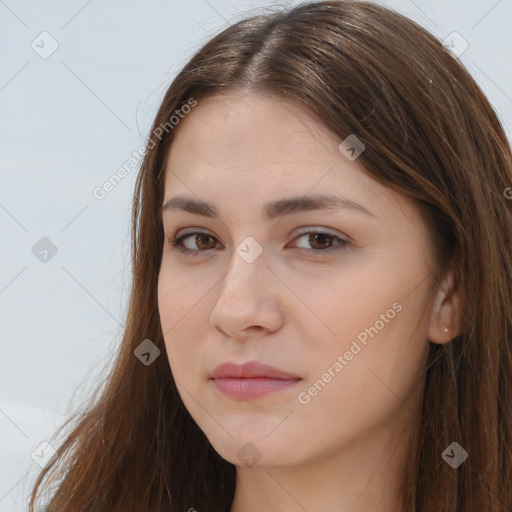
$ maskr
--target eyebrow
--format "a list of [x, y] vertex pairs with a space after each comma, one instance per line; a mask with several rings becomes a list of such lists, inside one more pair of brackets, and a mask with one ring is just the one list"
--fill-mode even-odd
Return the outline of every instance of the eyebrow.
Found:
[[[322, 210], [335, 211], [346, 208], [375, 218], [375, 215], [358, 203], [348, 198], [339, 196], [317, 194], [309, 196], [300, 196], [285, 198], [268, 202], [263, 205], [263, 216], [269, 220], [292, 213], [313, 210]], [[161, 214], [171, 210], [182, 210], [190, 213], [212, 218], [220, 218], [219, 210], [213, 204], [200, 200], [179, 196], [175, 196], [166, 201], [161, 208]]]

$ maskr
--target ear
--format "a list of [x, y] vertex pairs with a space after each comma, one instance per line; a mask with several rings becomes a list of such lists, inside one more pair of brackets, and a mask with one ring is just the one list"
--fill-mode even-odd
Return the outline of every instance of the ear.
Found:
[[454, 275], [453, 271], [449, 271], [435, 292], [431, 313], [429, 328], [429, 341], [439, 344], [446, 344], [460, 334], [460, 319], [461, 315], [460, 306], [460, 295], [454, 279]]

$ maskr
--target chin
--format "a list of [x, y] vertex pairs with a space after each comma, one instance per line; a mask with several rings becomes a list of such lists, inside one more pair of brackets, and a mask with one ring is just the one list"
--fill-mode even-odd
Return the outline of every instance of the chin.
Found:
[[245, 434], [231, 437], [223, 431], [223, 434], [217, 434], [214, 436], [207, 436], [210, 442], [217, 453], [224, 459], [234, 465], [248, 468], [253, 467], [268, 467], [283, 466], [295, 463], [294, 458], [298, 455], [296, 450], [291, 450], [290, 444], [286, 443], [286, 435], [282, 437], [278, 436], [275, 432], [269, 437], [268, 435], [272, 430], [265, 429], [265, 432], [257, 432], [253, 429], [254, 435], [250, 432], [242, 430], [237, 432], [243, 432]]

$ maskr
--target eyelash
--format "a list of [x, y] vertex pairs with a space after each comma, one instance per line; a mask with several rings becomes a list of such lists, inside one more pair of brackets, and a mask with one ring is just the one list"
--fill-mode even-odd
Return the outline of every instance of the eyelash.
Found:
[[[344, 249], [349, 242], [335, 235], [326, 232], [313, 230], [299, 233], [296, 238], [300, 238], [305, 235], [318, 234], [326, 235], [334, 240], [338, 240], [339, 241], [338, 245], [324, 249], [306, 249], [300, 248], [310, 255], [316, 255], [334, 252]], [[194, 235], [204, 235], [216, 239], [211, 235], [204, 232], [191, 232], [176, 238], [168, 239], [168, 243], [171, 245], [172, 249], [178, 251], [181, 255], [197, 257], [201, 253], [207, 252], [209, 250], [193, 250], [184, 248], [182, 244], [183, 240]]]

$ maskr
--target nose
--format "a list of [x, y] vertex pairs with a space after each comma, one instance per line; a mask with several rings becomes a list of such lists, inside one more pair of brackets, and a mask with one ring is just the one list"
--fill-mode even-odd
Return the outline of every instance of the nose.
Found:
[[283, 322], [283, 315], [281, 297], [283, 286], [268, 267], [264, 252], [252, 263], [247, 262], [234, 250], [228, 271], [219, 283], [220, 291], [210, 317], [210, 324], [221, 336], [241, 340], [245, 340], [251, 337], [262, 337], [278, 330]]

